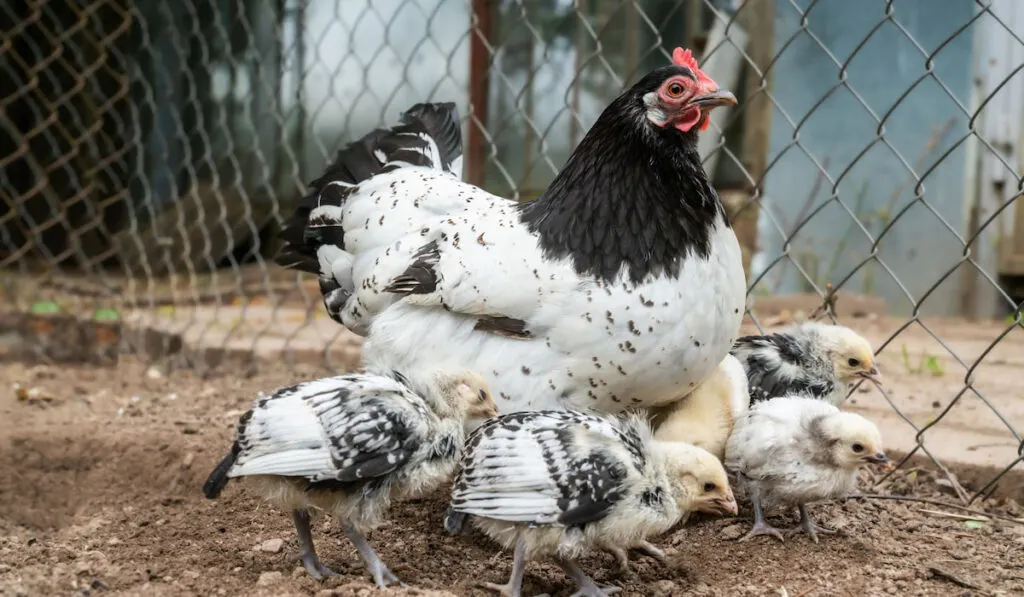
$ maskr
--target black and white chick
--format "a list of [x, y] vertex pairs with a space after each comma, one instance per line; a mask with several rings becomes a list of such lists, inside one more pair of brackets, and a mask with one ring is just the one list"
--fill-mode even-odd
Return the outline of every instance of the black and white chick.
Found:
[[523, 411], [487, 421], [469, 436], [444, 522], [447, 531], [457, 535], [469, 522], [507, 549], [514, 549], [513, 571], [508, 584], [486, 586], [509, 597], [519, 597], [527, 561], [550, 556], [580, 586], [576, 596], [597, 597], [619, 591], [618, 587], [601, 588], [573, 562], [589, 549], [606, 549], [610, 545], [641, 547], [647, 539], [666, 532], [693, 508], [736, 513], [736, 504], [722, 463], [705, 450], [684, 443], [654, 441], [648, 423], [639, 416], [620, 418], [586, 414], [576, 411]]
[[800, 397], [781, 397], [758, 403], [737, 419], [726, 447], [725, 467], [736, 474], [738, 482], [745, 488], [753, 504], [755, 525], [741, 541], [760, 535], [771, 535], [783, 541], [782, 531], [764, 522], [764, 511], [774, 507], [798, 507], [801, 524], [785, 532], [805, 532], [817, 543], [817, 534], [835, 532], [819, 526], [811, 519], [806, 503], [849, 495], [857, 488], [859, 466], [887, 462], [879, 430], [872, 422], [857, 414], [845, 412], [822, 400]]
[[394, 371], [393, 376], [354, 374], [301, 383], [258, 398], [250, 410], [241, 416], [232, 449], [214, 469], [202, 489], [208, 499], [216, 499], [231, 478], [249, 476], [266, 499], [292, 512], [303, 566], [317, 581], [336, 574], [319, 561], [311, 535], [310, 516], [314, 509], [337, 517], [379, 588], [398, 581], [368, 542], [364, 535], [382, 522], [391, 501], [426, 493], [450, 479], [457, 466], [467, 427], [478, 421], [497, 416], [496, 404], [484, 379], [472, 372], [436, 373], [429, 387], [411, 387], [404, 377]]
[[741, 362], [747, 375], [751, 404], [778, 397], [798, 395], [820, 399], [837, 406], [847, 398], [853, 385], [862, 378], [880, 384], [880, 375], [870, 343], [848, 327], [814, 322], [806, 322], [775, 333], [742, 337], [735, 342], [731, 354]]

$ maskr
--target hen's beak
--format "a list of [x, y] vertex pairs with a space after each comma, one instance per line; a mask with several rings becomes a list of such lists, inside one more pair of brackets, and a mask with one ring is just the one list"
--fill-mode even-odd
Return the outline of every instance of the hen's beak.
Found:
[[737, 98], [730, 92], [726, 90], [717, 90], [712, 92], [694, 97], [690, 103], [700, 106], [702, 108], [711, 108], [721, 106], [737, 104]]
[[886, 455], [882, 452], [877, 452], [876, 454], [864, 456], [863, 459], [864, 461], [875, 464], [884, 464], [888, 463], [888, 459]]
[[882, 385], [880, 372], [877, 366], [873, 366], [869, 371], [862, 371], [856, 374], [863, 378], [867, 379], [871, 381], [877, 385]]

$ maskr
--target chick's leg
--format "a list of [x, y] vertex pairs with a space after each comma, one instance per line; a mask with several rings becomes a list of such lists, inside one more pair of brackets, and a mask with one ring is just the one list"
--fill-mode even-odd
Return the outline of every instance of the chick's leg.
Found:
[[337, 576], [337, 573], [321, 563], [316, 553], [311, 534], [309, 510], [300, 509], [292, 511], [293, 519], [296, 530], [300, 551], [297, 557], [303, 564], [308, 573], [316, 580], [322, 580], [327, 577]]
[[805, 504], [800, 504], [799, 511], [801, 516], [799, 525], [788, 530], [787, 533], [797, 533], [802, 532], [807, 533], [816, 545], [819, 542], [818, 533], [827, 534], [836, 534], [837, 531], [820, 526], [813, 521]]
[[663, 566], [670, 567], [667, 557], [663, 550], [646, 541], [639, 541], [630, 547], [632, 549], [655, 560]]
[[[628, 546], [628, 550], [653, 558], [665, 567], [670, 567], [666, 555], [663, 551], [647, 541], [637, 541]], [[604, 543], [602, 546], [604, 550], [608, 552], [615, 557], [618, 565], [618, 571], [621, 575], [630, 573], [629, 558], [629, 554], [626, 549], [609, 543]]]
[[773, 536], [782, 541], [784, 541], [781, 531], [765, 522], [762, 507], [760, 493], [756, 487], [751, 489], [751, 499], [754, 511], [754, 523], [752, 529], [738, 541], [742, 542], [759, 535], [768, 535]]
[[629, 564], [629, 557], [627, 551], [622, 548], [609, 543], [604, 543], [603, 548], [614, 557], [617, 563], [617, 569], [620, 574], [627, 574], [631, 571]]
[[579, 590], [573, 593], [571, 597], [606, 597], [621, 591], [620, 587], [614, 586], [600, 587], [573, 562], [568, 560], [556, 559], [556, 561], [566, 574], [578, 584]]
[[505, 597], [520, 597], [522, 585], [526, 564], [526, 545], [524, 539], [520, 538], [517, 542], [514, 552], [513, 569], [510, 577], [507, 583], [503, 584], [489, 583], [484, 583], [486, 588], [499, 592]]
[[373, 578], [376, 585], [380, 588], [385, 588], [391, 584], [397, 584], [405, 586], [386, 565], [362, 534], [348, 523], [342, 523], [342, 528], [348, 538], [356, 548]]

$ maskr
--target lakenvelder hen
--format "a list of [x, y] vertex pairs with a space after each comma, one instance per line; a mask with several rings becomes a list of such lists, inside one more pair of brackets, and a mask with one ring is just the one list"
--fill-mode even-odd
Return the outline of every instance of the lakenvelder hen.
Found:
[[607, 412], [668, 403], [682, 396], [710, 374], [728, 352], [737, 334], [745, 304], [745, 280], [738, 241], [697, 152], [697, 133], [707, 128], [711, 109], [737, 101], [701, 71], [689, 51], [676, 48], [671, 65], [650, 72], [606, 108], [547, 190], [535, 200], [517, 203], [461, 181], [461, 138], [457, 113], [452, 103], [418, 104], [403, 114], [400, 126], [376, 130], [343, 149], [299, 205], [282, 234], [285, 244], [278, 263], [317, 274], [329, 316], [366, 338], [363, 363], [369, 372], [398, 371], [408, 377], [428, 376], [439, 369], [468, 368], [484, 375], [493, 388], [501, 412], [572, 407]]

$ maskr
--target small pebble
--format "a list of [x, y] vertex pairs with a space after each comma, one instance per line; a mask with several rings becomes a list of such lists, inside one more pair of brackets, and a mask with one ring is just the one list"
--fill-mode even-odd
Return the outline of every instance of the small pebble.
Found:
[[190, 452], [185, 455], [181, 465], [185, 468], [189, 468], [192, 464], [195, 458], [195, 453]]
[[727, 540], [733, 540], [738, 539], [745, 534], [745, 527], [741, 524], [734, 524], [724, 528], [720, 533], [720, 537]]
[[283, 579], [283, 574], [279, 571], [270, 571], [261, 573], [257, 581], [257, 586], [266, 586], [278, 583]]
[[284, 543], [283, 539], [276, 538], [265, 541], [258, 546], [258, 550], [267, 553], [278, 553], [282, 550]]

